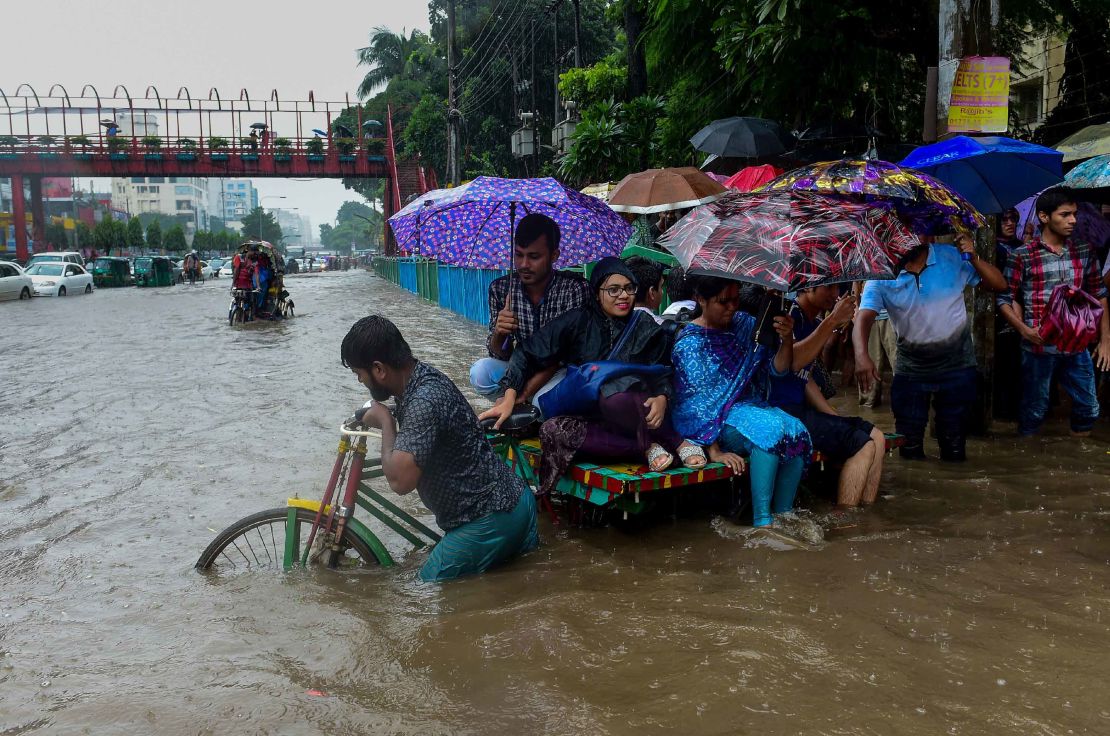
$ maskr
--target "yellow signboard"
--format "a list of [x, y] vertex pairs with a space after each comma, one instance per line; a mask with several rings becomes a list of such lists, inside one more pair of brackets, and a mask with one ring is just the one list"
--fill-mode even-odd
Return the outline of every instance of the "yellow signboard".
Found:
[[960, 61], [952, 87], [948, 118], [948, 132], [1003, 133], [1008, 130], [1008, 110], [1010, 79], [1010, 63], [1007, 57], [967, 57]]

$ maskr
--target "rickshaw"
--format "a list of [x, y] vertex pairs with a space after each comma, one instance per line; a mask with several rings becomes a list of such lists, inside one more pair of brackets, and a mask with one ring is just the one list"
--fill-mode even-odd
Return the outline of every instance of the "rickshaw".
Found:
[[256, 302], [248, 305], [247, 300], [257, 300], [257, 292], [248, 292], [244, 289], [231, 288], [232, 301], [229, 310], [229, 324], [248, 321], [258, 318], [274, 320], [294, 317], [294, 304], [284, 286], [284, 260], [280, 253], [268, 241], [248, 241], [240, 246], [236, 255], [242, 260], [246, 260], [252, 249], [269, 260], [271, 275], [264, 301], [258, 307]]
[[143, 256], [135, 259], [135, 281], [137, 286], [144, 287], [151, 287], [170, 286], [174, 284], [175, 278], [173, 264], [167, 256]]
[[130, 269], [130, 265], [128, 259], [120, 257], [99, 257], [92, 265], [91, 270], [96, 288], [132, 286], [134, 282]]

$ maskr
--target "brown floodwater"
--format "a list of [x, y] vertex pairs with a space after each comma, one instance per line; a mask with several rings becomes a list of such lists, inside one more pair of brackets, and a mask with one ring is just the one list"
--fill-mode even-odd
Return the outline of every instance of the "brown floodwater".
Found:
[[[339, 361], [339, 341], [356, 318], [379, 311], [395, 319], [419, 355], [465, 385], [467, 365], [481, 353], [483, 329], [360, 271], [289, 279], [300, 316], [287, 323], [228, 328], [226, 282], [161, 289], [98, 290], [94, 295], [0, 305], [0, 734], [764, 734], [1110, 734], [1110, 434], [1104, 421], [1093, 439], [1071, 440], [1057, 424], [1043, 438], [1022, 442], [1006, 424], [992, 438], [972, 440], [965, 466], [887, 461], [881, 504], [854, 518], [856, 526], [819, 539], [752, 533], [724, 518], [696, 513], [627, 528], [555, 528], [543, 520], [541, 550], [486, 576], [436, 587], [415, 579], [422, 557], [386, 534], [400, 567], [357, 573], [250, 574], [223, 578], [197, 574], [192, 564], [216, 531], [254, 511], [281, 505], [290, 495], [318, 496], [334, 457], [336, 426], [366, 394]], [[428, 518], [414, 494], [400, 503]], [[874, 420], [889, 429], [892, 417], [881, 409]]]

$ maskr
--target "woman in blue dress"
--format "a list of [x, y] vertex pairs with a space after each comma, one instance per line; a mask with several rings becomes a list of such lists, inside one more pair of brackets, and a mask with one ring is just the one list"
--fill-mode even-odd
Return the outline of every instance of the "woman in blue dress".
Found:
[[755, 342], [756, 319], [741, 310], [738, 282], [717, 277], [698, 277], [693, 288], [697, 307], [694, 319], [681, 331], [672, 350], [675, 396], [673, 422], [676, 430], [688, 440], [707, 447], [710, 461], [725, 463], [738, 473], [745, 467], [740, 455], [749, 455], [754, 526], [766, 526], [772, 522], [772, 514], [791, 511], [798, 484], [812, 451], [809, 435], [800, 421], [785, 412], [769, 406], [765, 401], [768, 372], [782, 376], [790, 369], [793, 351], [793, 321], [787, 316], [775, 317], [774, 328], [780, 339], [777, 352]]

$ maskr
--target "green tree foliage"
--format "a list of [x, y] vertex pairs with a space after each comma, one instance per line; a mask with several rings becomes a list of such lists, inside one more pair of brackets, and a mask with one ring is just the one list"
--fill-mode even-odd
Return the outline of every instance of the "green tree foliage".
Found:
[[369, 46], [358, 49], [356, 53], [359, 66], [369, 67], [357, 91], [359, 99], [365, 99], [397, 78], [426, 79], [436, 74], [445, 75], [446, 69], [445, 59], [427, 35], [415, 29], [406, 36], [403, 31], [399, 34], [379, 25], [370, 31]]
[[582, 111], [582, 118], [572, 138], [573, 145], [559, 163], [558, 174], [578, 187], [593, 182], [618, 180], [628, 173], [647, 167], [653, 157], [656, 133], [656, 122], [664, 107], [661, 99], [643, 96], [625, 103], [599, 102]]
[[607, 59], [585, 68], [573, 68], [561, 74], [559, 80], [559, 91], [563, 100], [573, 100], [580, 110], [599, 102], [623, 99], [626, 86], [627, 68], [616, 65]]
[[243, 226], [242, 233], [244, 239], [258, 239], [267, 241], [277, 246], [281, 243], [283, 236], [281, 228], [273, 214], [265, 211], [262, 207], [257, 207], [240, 220]]
[[106, 217], [98, 222], [93, 230], [93, 244], [97, 250], [105, 255], [110, 255], [113, 248], [117, 248], [121, 254], [127, 243], [127, 225], [110, 217]]
[[133, 253], [139, 252], [145, 244], [143, 227], [141, 222], [138, 217], [131, 217], [127, 224], [126, 244], [129, 250]]
[[444, 144], [444, 138], [447, 127], [447, 100], [436, 97], [433, 93], [426, 93], [415, 107], [404, 131], [402, 153], [410, 157], [419, 157], [438, 172], [445, 172], [447, 163], [446, 148]]
[[61, 250], [66, 250], [69, 246], [69, 237], [65, 228], [61, 222], [51, 222], [45, 226], [44, 235], [46, 242], [56, 249]]
[[156, 219], [150, 222], [146, 228], [146, 246], [152, 249], [159, 249], [163, 246], [162, 235], [162, 229], [159, 221]]
[[188, 248], [187, 242], [184, 230], [181, 225], [175, 225], [167, 231], [165, 235], [164, 246], [167, 251], [173, 253], [180, 253], [185, 252]]
[[76, 224], [76, 230], [75, 234], [77, 239], [82, 245], [82, 247], [94, 242], [92, 230], [84, 221], [78, 221]]
[[381, 243], [384, 221], [381, 213], [363, 203], [351, 201], [347, 201], [337, 210], [336, 225], [324, 224], [320, 226], [320, 239], [324, 247], [345, 255], [350, 253], [353, 247], [360, 250], [378, 247]]

